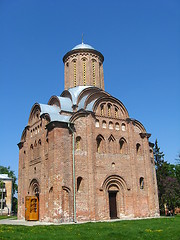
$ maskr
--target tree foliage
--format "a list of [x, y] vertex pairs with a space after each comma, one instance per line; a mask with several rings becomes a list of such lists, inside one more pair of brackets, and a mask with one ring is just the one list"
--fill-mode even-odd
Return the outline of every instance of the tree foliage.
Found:
[[17, 198], [15, 197], [15, 193], [17, 193], [18, 187], [18, 185], [16, 183], [17, 179], [15, 175], [14, 171], [11, 170], [9, 166], [8, 167], [0, 166], [0, 174], [8, 174], [8, 177], [12, 178], [12, 192], [13, 196], [12, 203], [12, 211], [16, 213], [17, 211]]
[[154, 156], [156, 171], [157, 178], [158, 192], [160, 211], [163, 214], [165, 203], [170, 210], [174, 210], [176, 206], [177, 207], [180, 207], [180, 166], [179, 164], [173, 165], [175, 164], [171, 164], [164, 160], [164, 156], [163, 152], [160, 151], [157, 140], [156, 139], [153, 151], [154, 152]]

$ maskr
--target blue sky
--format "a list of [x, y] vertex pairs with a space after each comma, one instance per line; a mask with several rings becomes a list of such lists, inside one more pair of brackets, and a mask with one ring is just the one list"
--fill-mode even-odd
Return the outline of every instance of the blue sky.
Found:
[[52, 95], [60, 95], [64, 87], [64, 77], [62, 57], [68, 51], [81, 42], [82, 33], [84, 33], [84, 42], [90, 44], [105, 56], [104, 67], [105, 90], [123, 102], [132, 118], [138, 119], [145, 127], [148, 133], [152, 134], [150, 141], [154, 142], [157, 137], [161, 149], [165, 154], [165, 159], [169, 162], [174, 163], [180, 148], [180, 16], [180, 0], [153, 0], [149, 1], [139, 0], [112, 0], [70, 1], [44, 0], [0, 0], [0, 104], [1, 112], [0, 123], [1, 129], [0, 150], [0, 165], [9, 166], [18, 174], [18, 149], [17, 144], [20, 140], [22, 131], [27, 124], [30, 111], [35, 102], [46, 103]]

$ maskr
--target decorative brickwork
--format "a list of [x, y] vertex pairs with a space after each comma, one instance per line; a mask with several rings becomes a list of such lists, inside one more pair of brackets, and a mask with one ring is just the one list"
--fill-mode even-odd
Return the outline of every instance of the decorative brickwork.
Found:
[[51, 97], [48, 104], [35, 104], [32, 108], [28, 123], [23, 132], [19, 147], [19, 173], [18, 196], [18, 219], [25, 219], [25, 196], [36, 196], [39, 200], [39, 220], [44, 221], [62, 222], [79, 221], [92, 221], [107, 220], [113, 218], [126, 218], [159, 216], [157, 188], [152, 146], [148, 140], [150, 136], [140, 122], [130, 118], [125, 106], [117, 99], [104, 91], [103, 64], [104, 56], [94, 49], [81, 48], [72, 50], [65, 55], [63, 59], [65, 66], [65, 90], [60, 97], [56, 96]]

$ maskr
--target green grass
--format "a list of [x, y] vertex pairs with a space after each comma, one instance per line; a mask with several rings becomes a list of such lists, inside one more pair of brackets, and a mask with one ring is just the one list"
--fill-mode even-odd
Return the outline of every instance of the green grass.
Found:
[[12, 239], [43, 240], [48, 239], [52, 240], [61, 239], [69, 239], [94, 240], [98, 239], [109, 240], [140, 240], [144, 239], [149, 240], [158, 240], [156, 239], [165, 240], [180, 240], [180, 216], [172, 217], [154, 219], [123, 221], [113, 222], [95, 223], [75, 224], [63, 225], [37, 226], [29, 227], [25, 226], [5, 225], [0, 225], [0, 240]]
[[4, 215], [0, 215], [0, 220], [5, 219], [17, 219], [17, 216], [10, 216]]

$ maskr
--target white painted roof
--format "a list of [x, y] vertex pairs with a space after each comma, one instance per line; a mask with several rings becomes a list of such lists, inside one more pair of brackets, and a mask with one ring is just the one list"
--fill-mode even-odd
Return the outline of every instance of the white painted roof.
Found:
[[0, 174], [0, 179], [7, 180], [12, 180], [12, 178], [8, 177], [8, 174]]

